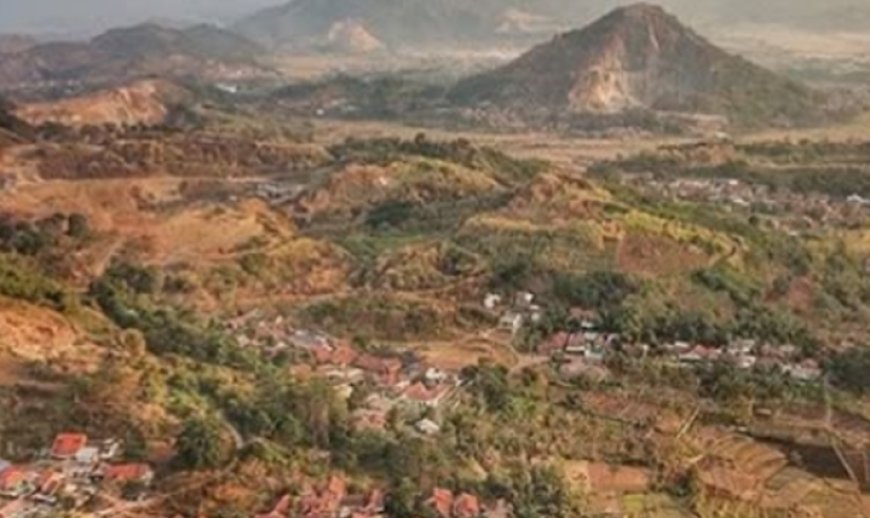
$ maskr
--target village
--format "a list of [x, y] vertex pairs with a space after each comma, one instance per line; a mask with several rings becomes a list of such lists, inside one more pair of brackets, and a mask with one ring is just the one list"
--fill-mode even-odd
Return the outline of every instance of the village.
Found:
[[94, 440], [83, 434], [66, 432], [58, 434], [51, 445], [35, 460], [26, 464], [16, 464], [0, 459], [0, 518], [34, 518], [54, 515], [55, 512], [98, 507], [110, 509], [127, 502], [140, 500], [146, 496], [154, 478], [154, 472], [148, 464], [120, 460], [123, 444], [115, 439]]
[[[379, 431], [401, 425], [423, 438], [437, 435], [441, 430], [441, 418], [457, 401], [464, 382], [460, 372], [451, 372], [426, 363], [412, 351], [396, 351], [333, 337], [323, 332], [298, 327], [284, 316], [267, 316], [256, 310], [227, 321], [227, 327], [242, 347], [256, 347], [276, 361], [285, 361], [296, 376], [325, 379], [340, 397], [347, 401], [354, 429]], [[48, 516], [55, 510], [109, 508], [144, 499], [153, 481], [154, 472], [150, 465], [120, 461], [123, 444], [113, 439], [93, 440], [81, 433], [60, 433], [51, 445], [30, 464], [13, 464], [0, 459], [0, 518], [28, 518]], [[678, 341], [654, 348], [645, 344], [624, 343], [620, 335], [602, 331], [592, 312], [577, 310], [574, 315], [577, 330], [556, 331], [523, 353], [515, 350], [520, 365], [550, 365], [564, 381], [580, 378], [597, 382], [609, 380], [608, 359], [615, 354], [626, 354], [644, 361], [661, 361], [680, 368], [694, 369], [725, 361], [742, 370], [761, 368], [776, 370], [798, 382], [813, 383], [823, 378], [823, 370], [816, 360], [803, 358], [798, 347], [786, 344], [774, 345], [751, 339], [734, 339], [723, 348]], [[360, 518], [384, 516], [384, 495], [376, 491], [369, 494], [352, 494], [340, 474], [319, 486], [306, 481], [297, 496], [284, 496], [271, 511], [258, 517], [299, 516], [343, 516]], [[524, 332], [542, 321], [545, 306], [530, 292], [518, 292], [511, 296], [489, 293], [481, 301], [482, 308], [491, 313], [499, 325], [488, 333], [500, 336], [510, 348], [517, 343]], [[506, 509], [484, 509], [473, 494], [453, 494], [447, 489], [436, 489], [427, 501], [440, 517], [506, 516]]]
[[647, 174], [626, 174], [621, 176], [621, 181], [645, 193], [661, 195], [673, 200], [718, 204], [735, 211], [748, 210], [769, 217], [776, 227], [793, 235], [818, 230], [824, 227], [840, 227], [852, 225], [870, 217], [870, 200], [857, 194], [853, 194], [846, 197], [837, 197], [820, 193], [802, 193], [783, 188], [775, 189], [760, 183], [751, 183], [731, 178], [683, 178], [661, 179], [650, 173]]

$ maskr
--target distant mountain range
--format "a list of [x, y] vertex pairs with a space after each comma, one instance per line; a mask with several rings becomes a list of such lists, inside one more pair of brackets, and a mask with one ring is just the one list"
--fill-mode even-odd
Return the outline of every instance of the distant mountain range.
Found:
[[144, 24], [132, 27], [111, 30], [84, 43], [49, 43], [33, 46], [16, 53], [0, 55], [0, 87], [13, 88], [17, 86], [57, 82], [85, 82], [118, 81], [147, 76], [192, 76], [213, 77], [250, 75], [262, 70], [257, 61], [265, 52], [261, 46], [237, 34], [209, 25], [200, 25], [181, 30], [168, 28], [153, 24]]
[[[610, 9], [627, 2], [615, 0], [410, 0], [293, 0], [283, 5], [263, 10], [240, 20], [231, 28], [251, 39], [273, 47], [310, 47], [322, 44], [336, 25], [352, 22], [391, 49], [398, 50], [426, 47], [459, 47], [474, 43], [509, 43], [525, 36], [546, 35], [575, 26], [586, 24]], [[758, 22], [783, 24], [813, 29], [870, 30], [870, 5], [856, 0], [832, 0], [822, 5], [814, 1], [776, 0], [661, 0], [661, 5], [695, 21], [730, 23]]]
[[632, 109], [725, 115], [735, 122], [792, 122], [809, 120], [818, 116], [820, 103], [817, 94], [796, 82], [786, 79], [716, 47], [659, 7], [646, 4], [637, 4], [615, 10], [586, 28], [565, 33], [535, 48], [503, 67], [461, 81], [448, 95], [453, 102], [471, 106], [490, 106], [522, 112], [549, 111], [564, 113], [615, 113]]
[[583, 10], [564, 0], [294, 0], [286, 4], [258, 12], [236, 23], [233, 29], [250, 38], [270, 46], [311, 46], [323, 41], [336, 24], [352, 22], [362, 27], [385, 45], [395, 50], [424, 47], [460, 47], [475, 42], [495, 42], [513, 36], [551, 31], [560, 24], [558, 14], [568, 8], [573, 14]]

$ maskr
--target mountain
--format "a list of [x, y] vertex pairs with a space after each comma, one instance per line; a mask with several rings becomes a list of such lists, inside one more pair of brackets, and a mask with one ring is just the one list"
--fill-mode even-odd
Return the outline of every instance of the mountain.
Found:
[[637, 4], [617, 9], [585, 28], [561, 34], [549, 42], [536, 47], [503, 67], [471, 77], [458, 83], [449, 94], [451, 100], [459, 104], [476, 106], [487, 105], [523, 111], [545, 110], [576, 114], [596, 113], [611, 114], [634, 109], [724, 115], [740, 123], [806, 120], [819, 115], [819, 96], [803, 86], [717, 48], [661, 8], [647, 4]]
[[111, 30], [83, 43], [54, 42], [35, 46], [21, 52], [0, 58], [0, 88], [33, 83], [70, 81], [91, 82], [122, 80], [147, 76], [195, 76], [216, 77], [228, 75], [239, 76], [263, 72], [256, 60], [265, 53], [261, 46], [233, 33], [214, 26], [200, 25], [182, 30], [163, 27], [155, 24], [144, 24], [131, 27]]
[[565, 0], [478, 0], [471, 2], [464, 0], [293, 0], [286, 4], [258, 12], [236, 23], [233, 29], [252, 39], [271, 46], [308, 47], [322, 45], [335, 24], [353, 22], [389, 47], [398, 50], [413, 48], [466, 46], [471, 43], [504, 41], [506, 37], [531, 32], [538, 34], [552, 32], [553, 20], [563, 20], [566, 8], [575, 13], [579, 9]]
[[28, 35], [12, 34], [0, 34], [0, 54], [10, 54], [24, 51], [37, 45], [38, 41], [34, 38]]

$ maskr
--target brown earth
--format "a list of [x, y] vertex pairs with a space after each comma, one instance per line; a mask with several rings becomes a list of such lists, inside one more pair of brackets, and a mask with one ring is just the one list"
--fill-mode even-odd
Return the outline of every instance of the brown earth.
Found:
[[158, 80], [145, 80], [116, 88], [103, 90], [77, 97], [67, 98], [52, 102], [43, 102], [20, 105], [15, 112], [17, 116], [33, 125], [38, 125], [50, 122], [71, 126], [112, 124], [121, 125], [146, 124], [150, 125], [162, 123], [169, 112], [169, 104], [180, 102], [187, 94], [180, 88], [166, 81]]
[[79, 373], [93, 371], [104, 351], [87, 340], [84, 333], [65, 316], [52, 310], [19, 301], [0, 298], [0, 386], [29, 381], [28, 369], [33, 363], [54, 364], [69, 373]]

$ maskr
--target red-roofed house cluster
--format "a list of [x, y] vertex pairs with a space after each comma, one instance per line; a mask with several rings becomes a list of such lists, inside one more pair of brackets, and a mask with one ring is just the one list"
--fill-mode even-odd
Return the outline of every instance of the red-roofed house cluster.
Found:
[[[242, 345], [261, 348], [269, 353], [283, 353], [294, 359], [298, 366], [329, 381], [342, 397], [350, 398], [359, 387], [364, 386], [367, 392], [362, 405], [352, 409], [351, 422], [359, 429], [384, 429], [390, 411], [397, 409], [424, 414], [440, 408], [455, 395], [460, 385], [458, 376], [425, 364], [412, 354], [383, 354], [370, 352], [354, 345], [349, 341], [333, 337], [321, 332], [297, 328], [282, 317], [264, 318], [255, 312], [230, 321], [229, 327]], [[432, 435], [441, 428], [430, 417], [425, 421], [416, 421], [424, 416], [420, 415], [415, 419], [414, 429], [424, 435]]]
[[333, 475], [325, 483], [315, 484], [308, 482], [304, 483], [296, 495], [287, 494], [283, 496], [272, 510], [266, 513], [257, 515], [257, 518], [325, 518], [338, 517], [361, 518], [376, 518], [384, 516], [384, 493], [377, 488], [365, 494], [349, 494], [346, 479], [340, 475]]
[[116, 460], [119, 455], [121, 444], [115, 440], [91, 441], [87, 435], [79, 433], [62, 433], [57, 435], [44, 456], [30, 462], [17, 464], [0, 459], [0, 518], [28, 518], [50, 514], [55, 507], [62, 501], [75, 507], [80, 507], [91, 501], [102, 491], [109, 491], [130, 498], [139, 496], [152, 482], [154, 474], [149, 465], [137, 463], [121, 463]]

